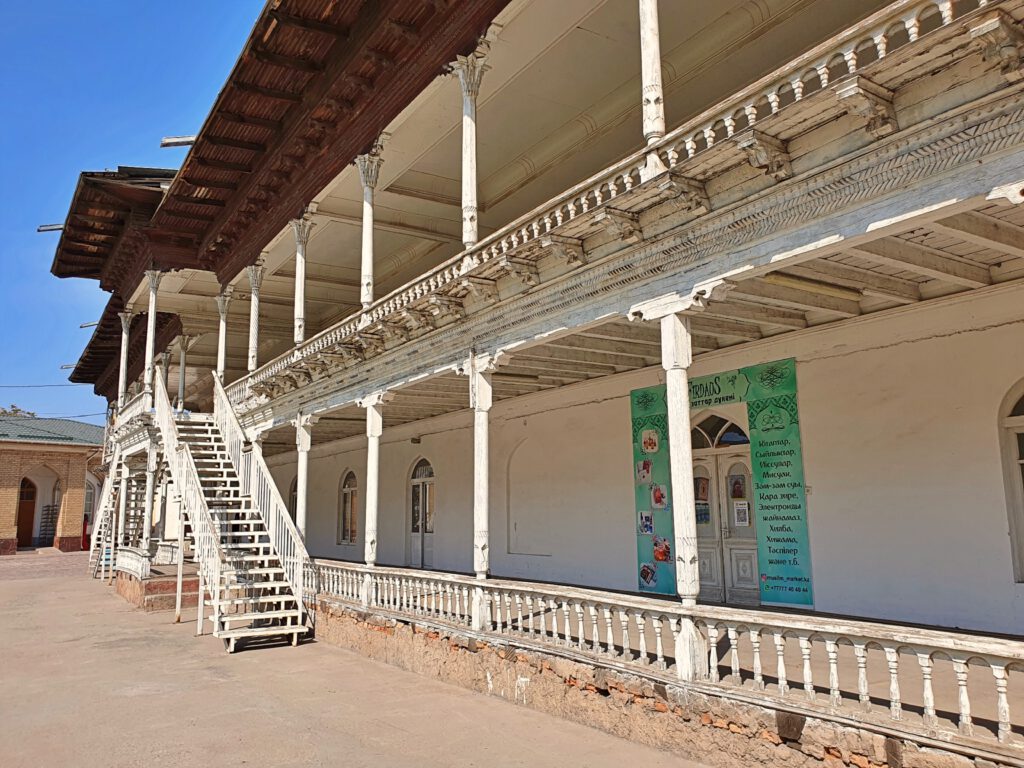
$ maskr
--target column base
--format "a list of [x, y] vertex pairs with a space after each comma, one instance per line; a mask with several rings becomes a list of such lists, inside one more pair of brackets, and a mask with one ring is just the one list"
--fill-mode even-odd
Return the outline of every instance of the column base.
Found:
[[16, 554], [17, 548], [17, 538], [10, 538], [8, 539], [0, 539], [0, 556], [7, 555], [12, 555]]
[[82, 550], [82, 537], [80, 536], [61, 536], [55, 537], [53, 546], [62, 552], [74, 552]]

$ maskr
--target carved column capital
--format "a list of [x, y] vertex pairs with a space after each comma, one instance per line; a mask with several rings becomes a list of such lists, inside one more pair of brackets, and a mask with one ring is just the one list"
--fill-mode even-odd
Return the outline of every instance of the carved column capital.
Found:
[[290, 220], [296, 242], [296, 247], [304, 249], [308, 242], [313, 228], [315, 224], [309, 211], [307, 211], [302, 217]]
[[475, 102], [478, 96], [483, 75], [490, 67], [486, 60], [489, 52], [489, 43], [483, 40], [477, 50], [467, 56], [458, 56], [450, 66], [451, 71], [458, 77], [464, 99]]
[[390, 135], [386, 133], [382, 133], [375, 142], [368, 153], [358, 155], [355, 159], [354, 163], [359, 171], [360, 181], [364, 188], [375, 189], [378, 182], [380, 169], [384, 161], [382, 155], [384, 142]]
[[247, 276], [251, 293], [258, 294], [261, 286], [265, 270], [262, 257], [253, 264], [246, 267]]
[[117, 314], [121, 322], [122, 331], [125, 335], [129, 332], [132, 319], [134, 314], [130, 308], [127, 308]]
[[223, 286], [221, 291], [216, 297], [216, 302], [219, 314], [222, 319], [226, 317], [231, 298], [234, 290], [233, 286]]
[[151, 292], [157, 291], [163, 274], [161, 270], [151, 269], [144, 272], [149, 282], [149, 288]]

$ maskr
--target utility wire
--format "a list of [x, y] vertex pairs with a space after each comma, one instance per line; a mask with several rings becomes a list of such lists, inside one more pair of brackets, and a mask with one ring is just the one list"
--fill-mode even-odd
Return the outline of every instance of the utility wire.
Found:
[[41, 418], [62, 419], [68, 419], [81, 418], [95, 416], [106, 415], [105, 411], [96, 413], [71, 415], [55, 414], [38, 414], [34, 416], [0, 416], [0, 418], [7, 420], [19, 420], [30, 421]]

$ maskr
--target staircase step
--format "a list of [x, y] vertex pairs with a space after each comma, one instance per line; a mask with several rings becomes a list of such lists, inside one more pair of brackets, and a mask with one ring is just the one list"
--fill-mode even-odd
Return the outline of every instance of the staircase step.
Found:
[[287, 589], [291, 587], [288, 582], [283, 581], [248, 581], [244, 582], [238, 581], [222, 585], [221, 589], [231, 590], [252, 589], [256, 588], [263, 589]]
[[301, 625], [293, 625], [291, 626], [275, 626], [254, 628], [250, 627], [215, 631], [213, 636], [223, 639], [234, 639], [246, 637], [254, 637], [284, 635], [305, 635], [309, 630], [308, 626]]
[[[297, 608], [286, 609], [232, 614], [221, 614], [217, 619], [223, 623], [228, 623], [252, 620], [289, 619], [293, 618], [298, 620], [301, 616], [301, 611]], [[208, 616], [206, 620], [213, 621], [213, 616]], [[281, 625], [284, 626], [302, 626], [297, 623], [293, 625]]]
[[212, 606], [215, 602], [219, 605], [251, 605], [267, 603], [277, 603], [296, 602], [292, 594], [289, 593], [285, 594], [275, 594], [238, 598], [223, 598], [217, 601], [207, 599], [203, 601], [208, 606]]

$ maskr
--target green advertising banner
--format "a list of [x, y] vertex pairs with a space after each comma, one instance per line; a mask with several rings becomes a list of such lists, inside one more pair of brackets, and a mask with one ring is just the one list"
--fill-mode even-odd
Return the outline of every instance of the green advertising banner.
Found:
[[[813, 606], [805, 491], [797, 398], [795, 360], [788, 359], [690, 379], [690, 402], [692, 410], [743, 402], [747, 405], [753, 479], [761, 603], [765, 604]], [[641, 492], [641, 468], [660, 472], [656, 480], [645, 474], [644, 481], [664, 499], [671, 499], [671, 485], [668, 477], [667, 414], [664, 385], [631, 392], [640, 590], [670, 593], [661, 582], [667, 579], [674, 588], [674, 568], [670, 555], [666, 564], [654, 559], [656, 542], [674, 540], [670, 504], [658, 510], [663, 514], [655, 516], [649, 500], [654, 497]], [[658, 413], [663, 420], [656, 452], [664, 452], [663, 465], [644, 453], [644, 434], [653, 428], [647, 418]], [[645, 585], [645, 577], [654, 574], [655, 589]], [[665, 564], [665, 577], [659, 568]], [[650, 518], [652, 525], [643, 524]]]
[[633, 471], [638, 561], [638, 583], [640, 591], [671, 595], [676, 593], [674, 560], [672, 556], [673, 528], [670, 495], [670, 479], [666, 392], [664, 385], [631, 391], [632, 442], [633, 446]]

